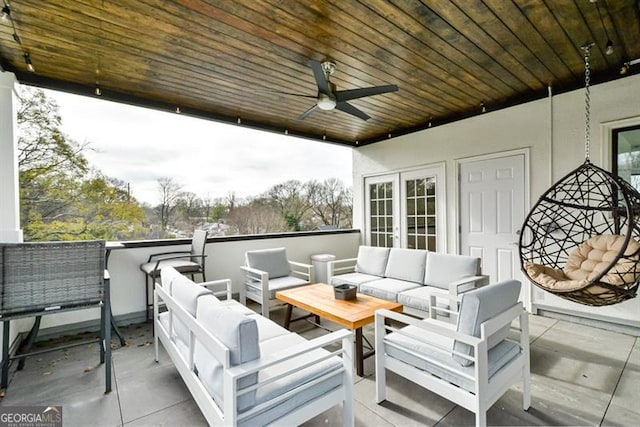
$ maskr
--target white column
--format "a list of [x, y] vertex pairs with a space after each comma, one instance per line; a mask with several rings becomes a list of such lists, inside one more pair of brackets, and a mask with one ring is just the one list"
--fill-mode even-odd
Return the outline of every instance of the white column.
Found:
[[19, 185], [17, 135], [17, 101], [14, 89], [16, 78], [12, 73], [0, 72], [0, 242], [21, 242], [23, 238], [20, 227], [19, 202]]

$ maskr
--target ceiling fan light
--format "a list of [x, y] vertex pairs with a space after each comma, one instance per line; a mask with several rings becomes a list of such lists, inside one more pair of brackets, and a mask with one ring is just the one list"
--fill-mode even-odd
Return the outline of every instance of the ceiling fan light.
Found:
[[324, 94], [321, 94], [318, 100], [317, 105], [319, 109], [326, 110], [326, 111], [334, 109], [336, 105], [336, 100]]

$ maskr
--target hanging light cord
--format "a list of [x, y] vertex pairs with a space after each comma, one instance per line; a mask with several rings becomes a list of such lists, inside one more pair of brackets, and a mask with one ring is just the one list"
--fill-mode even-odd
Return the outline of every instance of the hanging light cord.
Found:
[[10, 5], [8, 4], [6, 0], [2, 0], [3, 8], [3, 13], [6, 9], [6, 16], [12, 28], [13, 32], [12, 36], [14, 40], [19, 46], [22, 51], [25, 62], [27, 66], [28, 71], [35, 72], [31, 58], [29, 53], [23, 44], [22, 39], [18, 36]]
[[593, 43], [582, 46], [582, 48], [584, 51], [585, 73], [585, 161], [588, 162], [590, 161], [590, 76], [591, 72], [590, 67], [590, 50], [594, 44]]

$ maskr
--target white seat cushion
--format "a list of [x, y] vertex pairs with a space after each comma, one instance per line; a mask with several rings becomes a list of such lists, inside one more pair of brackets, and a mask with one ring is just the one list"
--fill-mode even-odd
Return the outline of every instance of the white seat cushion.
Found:
[[412, 282], [388, 278], [384, 278], [379, 280], [361, 284], [359, 291], [364, 294], [390, 301], [397, 302], [398, 294], [405, 291], [423, 286]]
[[390, 249], [386, 248], [366, 246], [360, 246], [359, 249], [355, 268], [355, 272], [382, 277], [383, 277], [385, 271]]
[[335, 276], [331, 278], [331, 285], [338, 286], [344, 284], [348, 284], [353, 285], [359, 287], [363, 283], [379, 280], [381, 277], [377, 276], [353, 272], [355, 273], [348, 273]]
[[[256, 392], [256, 406], [283, 394], [299, 386], [312, 381], [322, 375], [334, 371], [334, 375], [310, 387], [295, 393], [288, 399], [241, 422], [241, 426], [261, 426], [269, 424], [291, 411], [329, 392], [342, 384], [343, 375], [341, 371], [342, 365], [341, 360], [337, 357], [332, 357], [321, 362], [317, 362], [306, 368], [300, 370], [294, 374], [261, 387]], [[260, 343], [260, 349], [262, 357], [266, 357], [307, 341], [296, 334], [290, 333], [285, 336], [280, 336]], [[294, 366], [300, 366], [316, 357], [328, 354], [325, 349], [318, 349], [310, 353], [291, 359], [286, 362], [266, 369], [259, 372], [259, 378], [261, 382], [277, 376], [284, 370]]]
[[434, 295], [438, 296], [436, 300], [438, 307], [449, 308], [449, 293], [443, 289], [431, 286], [419, 286], [419, 287], [404, 291], [399, 294], [396, 301], [404, 306], [427, 312], [429, 311], [430, 296]]
[[293, 288], [309, 284], [309, 282], [303, 279], [297, 277], [291, 276], [287, 276], [269, 280], [269, 299], [275, 299], [275, 293], [279, 291]]
[[[474, 393], [474, 382], [468, 376], [475, 377], [474, 366], [462, 366], [452, 358], [451, 354], [453, 339], [429, 333], [415, 326], [407, 326], [399, 332], [394, 332], [385, 336], [384, 340], [385, 344], [384, 350], [388, 356], [402, 361], [417, 368], [430, 373], [444, 380]], [[489, 380], [501, 368], [518, 355], [520, 350], [517, 344], [505, 340], [488, 352]], [[444, 348], [438, 348], [422, 341], [427, 340]], [[453, 328], [453, 325], [439, 322], [441, 326]], [[411, 337], [411, 335], [421, 337], [420, 340]]]
[[384, 275], [385, 277], [413, 282], [422, 284], [424, 279], [424, 274], [427, 256], [427, 250], [422, 250], [408, 249], [392, 248], [389, 253], [387, 264]]
[[480, 258], [460, 255], [443, 254], [432, 252], [427, 257], [424, 282], [425, 285], [434, 286], [445, 289], [448, 289], [449, 284], [467, 277], [478, 275], [480, 271]]

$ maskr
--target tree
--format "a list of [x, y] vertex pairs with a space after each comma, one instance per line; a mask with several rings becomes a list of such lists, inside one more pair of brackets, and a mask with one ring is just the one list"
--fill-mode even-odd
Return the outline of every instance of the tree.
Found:
[[40, 90], [23, 87], [19, 90], [18, 98], [20, 103], [17, 116], [18, 130], [18, 157], [20, 180], [21, 220], [26, 240], [122, 239], [141, 236], [144, 232], [142, 225], [144, 214], [136, 200], [131, 198], [123, 182], [103, 176], [99, 171], [92, 171], [83, 153], [88, 147], [88, 143], [79, 144], [65, 136], [61, 131], [62, 119], [58, 112], [59, 107]]
[[312, 181], [307, 184], [311, 208], [314, 214], [319, 218], [323, 225], [332, 226], [338, 228], [351, 226], [352, 204], [351, 190], [343, 185], [341, 180], [334, 178], [329, 178], [322, 182]]
[[283, 218], [291, 230], [296, 231], [300, 231], [304, 215], [310, 210], [311, 206], [307, 186], [296, 180], [290, 180], [272, 187], [266, 192], [271, 201], [280, 211]]
[[167, 177], [158, 178], [158, 183], [160, 194], [160, 203], [155, 210], [160, 221], [162, 237], [165, 237], [170, 221], [170, 219], [176, 208], [181, 194], [180, 192], [181, 186], [171, 178]]

